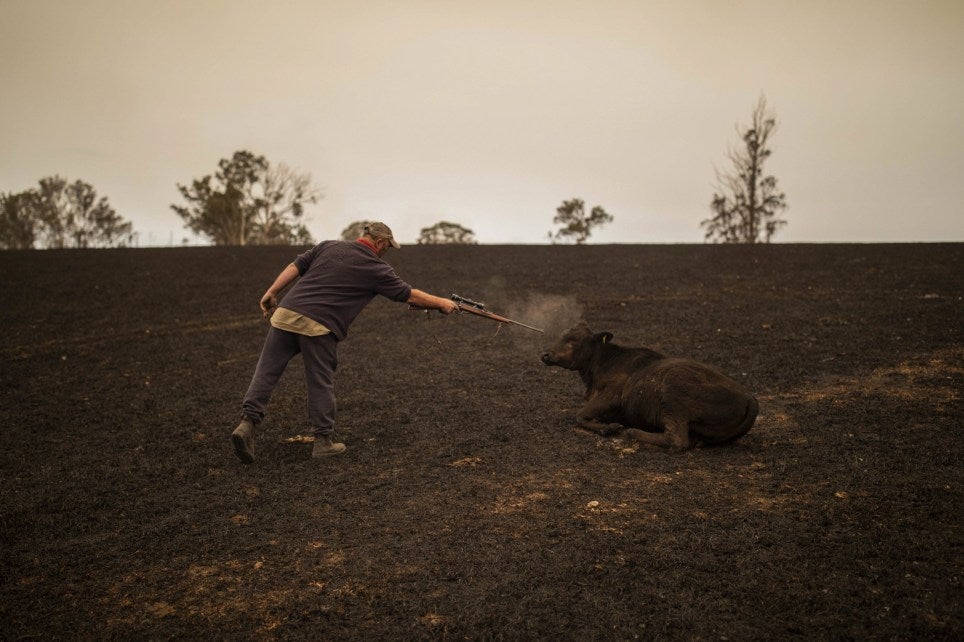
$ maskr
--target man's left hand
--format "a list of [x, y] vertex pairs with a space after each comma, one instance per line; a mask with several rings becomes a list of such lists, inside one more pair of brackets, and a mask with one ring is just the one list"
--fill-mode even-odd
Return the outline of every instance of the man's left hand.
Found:
[[268, 318], [277, 306], [277, 300], [274, 294], [269, 293], [265, 293], [265, 295], [260, 299], [260, 306], [264, 318]]

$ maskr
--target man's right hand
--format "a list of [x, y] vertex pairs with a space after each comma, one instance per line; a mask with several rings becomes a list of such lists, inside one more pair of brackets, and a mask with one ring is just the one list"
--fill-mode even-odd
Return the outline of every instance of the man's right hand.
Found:
[[451, 300], [438, 297], [438, 301], [439, 305], [438, 308], [440, 312], [447, 315], [458, 310], [459, 308], [458, 304]]
[[418, 308], [435, 309], [444, 314], [449, 314], [459, 309], [458, 304], [451, 300], [433, 295], [417, 289], [413, 288], [407, 303]]

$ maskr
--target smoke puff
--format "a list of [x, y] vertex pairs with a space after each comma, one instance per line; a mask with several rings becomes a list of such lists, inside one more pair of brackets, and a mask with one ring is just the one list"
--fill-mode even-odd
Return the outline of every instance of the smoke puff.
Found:
[[583, 315], [582, 307], [573, 297], [537, 293], [530, 296], [524, 301], [513, 307], [517, 312], [517, 319], [524, 323], [543, 329], [545, 333], [545, 337], [551, 341], [576, 324]]

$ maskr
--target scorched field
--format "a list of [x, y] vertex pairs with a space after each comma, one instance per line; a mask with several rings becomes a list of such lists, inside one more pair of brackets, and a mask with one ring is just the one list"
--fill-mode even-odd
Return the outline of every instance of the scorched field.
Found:
[[[259, 296], [300, 247], [1, 252], [0, 413], [0, 639], [613, 639], [961, 639], [962, 617], [962, 403], [964, 383], [964, 244], [900, 245], [644, 246], [408, 246], [387, 256], [402, 278], [428, 292], [484, 300], [490, 309], [547, 330], [544, 335], [462, 314], [442, 317], [379, 299], [363, 311], [340, 348], [338, 437], [349, 446], [344, 456], [311, 461], [300, 356], [292, 362], [272, 401], [252, 466], [236, 461], [229, 439], [267, 327], [257, 308]], [[624, 346], [644, 346], [713, 364], [747, 386], [761, 402], [754, 429], [733, 445], [674, 452], [589, 433], [574, 427], [584, 390], [577, 374], [540, 364], [543, 349], [580, 317]]]

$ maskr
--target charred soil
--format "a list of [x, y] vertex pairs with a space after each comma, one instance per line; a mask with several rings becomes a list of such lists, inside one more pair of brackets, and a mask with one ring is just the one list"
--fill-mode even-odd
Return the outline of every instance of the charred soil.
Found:
[[[961, 639], [962, 635], [962, 389], [964, 385], [964, 245], [960, 244], [895, 245], [408, 247], [387, 256], [402, 278], [424, 290], [485, 300], [494, 311], [546, 329], [545, 335], [471, 316], [416, 312], [380, 299], [365, 309], [340, 347], [338, 436], [349, 450], [322, 462], [310, 460], [301, 359], [296, 357], [275, 393], [252, 466], [236, 461], [229, 439], [267, 327], [256, 307], [261, 293], [299, 248], [202, 248], [0, 253], [3, 290], [0, 386], [0, 638], [541, 639]], [[740, 381], [760, 399], [760, 418], [748, 434], [730, 446], [673, 452], [595, 435], [573, 427], [584, 393], [578, 375], [540, 364], [541, 351], [580, 316], [624, 345], [640, 345], [712, 364]]]

